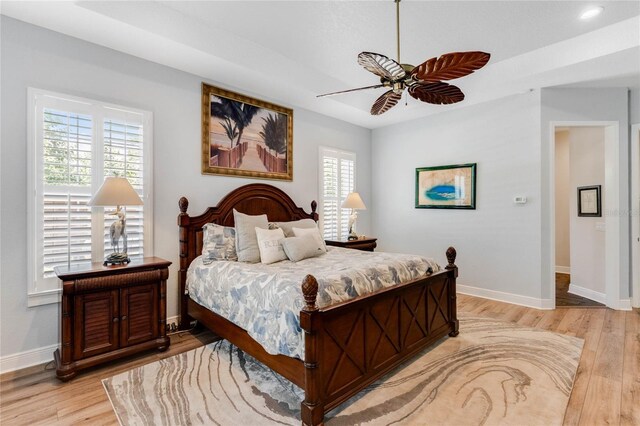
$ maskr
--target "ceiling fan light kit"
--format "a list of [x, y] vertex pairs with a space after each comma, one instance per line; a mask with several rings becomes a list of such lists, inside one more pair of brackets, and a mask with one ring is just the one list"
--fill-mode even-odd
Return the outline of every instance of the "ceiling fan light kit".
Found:
[[452, 104], [464, 100], [464, 95], [460, 88], [442, 81], [459, 78], [470, 74], [486, 65], [490, 58], [490, 54], [479, 51], [457, 52], [449, 53], [432, 58], [417, 66], [400, 63], [400, 21], [399, 8], [400, 0], [394, 0], [396, 5], [397, 43], [397, 61], [379, 53], [369, 52], [361, 52], [358, 56], [358, 64], [379, 77], [381, 84], [319, 95], [318, 97], [328, 96], [356, 91], [385, 87], [390, 89], [379, 97], [372, 106], [371, 115], [381, 115], [396, 105], [406, 88], [410, 96], [423, 102], [434, 104]]

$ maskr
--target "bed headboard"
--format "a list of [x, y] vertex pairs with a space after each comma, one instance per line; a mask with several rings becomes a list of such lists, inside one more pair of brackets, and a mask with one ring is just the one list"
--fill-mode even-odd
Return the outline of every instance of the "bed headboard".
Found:
[[236, 189], [227, 194], [216, 206], [207, 208], [203, 214], [196, 216], [190, 216], [187, 212], [189, 202], [186, 197], [180, 198], [179, 203], [180, 213], [178, 217], [180, 261], [179, 284], [181, 300], [181, 329], [189, 328], [189, 320], [185, 317], [188, 298], [184, 296], [186, 284], [186, 273], [189, 266], [194, 259], [202, 253], [203, 227], [206, 223], [214, 223], [225, 226], [234, 226], [233, 209], [246, 214], [252, 215], [267, 214], [269, 221], [288, 221], [309, 218], [318, 221], [318, 215], [316, 211], [317, 205], [316, 201], [311, 201], [311, 213], [305, 212], [303, 208], [297, 206], [289, 196], [281, 190], [268, 184], [249, 184]]

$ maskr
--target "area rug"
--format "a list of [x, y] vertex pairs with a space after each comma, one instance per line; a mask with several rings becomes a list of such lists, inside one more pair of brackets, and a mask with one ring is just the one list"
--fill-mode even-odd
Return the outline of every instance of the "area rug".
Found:
[[[582, 339], [483, 318], [463, 317], [460, 326], [460, 335], [455, 338], [445, 338], [326, 415], [325, 422], [329, 425], [558, 425], [562, 424], [582, 350]], [[104, 385], [119, 421], [122, 425], [191, 425], [204, 424], [227, 425], [300, 425], [300, 402], [304, 396], [300, 389], [227, 342], [219, 341], [185, 353], [161, 360], [103, 380]]]

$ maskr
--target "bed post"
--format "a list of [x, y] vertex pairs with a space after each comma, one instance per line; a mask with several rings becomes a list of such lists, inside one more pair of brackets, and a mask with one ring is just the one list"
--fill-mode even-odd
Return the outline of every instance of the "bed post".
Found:
[[456, 284], [456, 280], [458, 276], [458, 269], [455, 263], [457, 253], [455, 247], [449, 247], [446, 252], [448, 264], [445, 268], [448, 272], [449, 300], [450, 324], [452, 330], [449, 334], [449, 336], [454, 337], [459, 334], [459, 322], [457, 318], [457, 305]]
[[324, 406], [321, 399], [320, 388], [321, 390], [318, 363], [318, 346], [317, 333], [319, 316], [316, 301], [318, 290], [318, 284], [316, 279], [311, 275], [307, 275], [303, 281], [302, 286], [302, 290], [305, 302], [305, 305], [300, 313], [300, 324], [305, 333], [304, 383], [305, 398], [301, 405], [301, 417], [303, 425], [311, 426], [322, 424], [324, 415]]
[[185, 295], [187, 270], [189, 265], [188, 253], [189, 243], [188, 226], [190, 222], [190, 217], [187, 213], [189, 202], [186, 197], [181, 197], [178, 203], [180, 211], [178, 218], [179, 231], [180, 263], [180, 267], [178, 279], [179, 285], [180, 314], [179, 325], [179, 330], [186, 330], [190, 328], [190, 318], [188, 314], [188, 296]]

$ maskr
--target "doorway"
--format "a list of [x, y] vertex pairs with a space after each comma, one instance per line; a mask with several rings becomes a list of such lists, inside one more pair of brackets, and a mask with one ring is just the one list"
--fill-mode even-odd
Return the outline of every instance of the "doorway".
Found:
[[555, 136], [555, 263], [556, 307], [604, 307], [605, 297], [604, 271], [605, 267], [605, 225], [602, 213], [601, 193], [605, 177], [604, 152], [604, 127], [600, 126], [567, 127], [556, 127]]
[[[551, 168], [551, 233], [551, 262], [550, 293], [554, 306], [606, 306], [618, 308], [619, 290], [620, 215], [606, 214], [607, 209], [616, 209], [619, 205], [619, 174], [617, 164], [619, 157], [618, 122], [553, 122], [551, 126], [551, 139], [553, 143], [550, 150]], [[556, 182], [556, 178], [565, 180], [564, 187]], [[599, 209], [595, 209], [597, 202], [599, 194]], [[564, 296], [559, 292], [564, 288]], [[560, 164], [568, 159], [569, 163]]]

